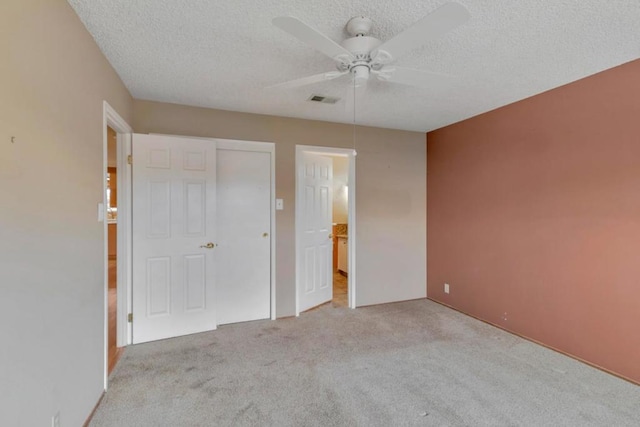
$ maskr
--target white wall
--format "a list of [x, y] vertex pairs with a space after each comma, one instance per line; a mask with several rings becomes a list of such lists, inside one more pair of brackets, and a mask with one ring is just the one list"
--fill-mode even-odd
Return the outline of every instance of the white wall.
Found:
[[[51, 426], [51, 416], [59, 409], [61, 426], [80, 426], [89, 415], [103, 390], [104, 314], [103, 310], [104, 268], [103, 225], [97, 221], [97, 204], [102, 198], [102, 118], [103, 100], [107, 100], [126, 120], [131, 120], [132, 99], [123, 85], [67, 2], [63, 0], [1, 0], [0, 5], [0, 51], [2, 55], [0, 70], [0, 262], [0, 426]], [[15, 136], [15, 143], [9, 143], [9, 136]]]
[[[426, 297], [426, 135], [422, 133], [375, 128], [357, 127], [355, 133], [357, 194], [356, 198], [357, 232], [357, 277], [358, 285], [356, 302], [358, 306]], [[284, 199], [284, 210], [276, 212], [276, 311], [278, 317], [294, 315], [295, 311], [295, 235], [294, 231], [295, 205], [295, 144], [348, 148], [354, 148], [354, 128], [349, 125], [216, 110], [137, 100], [134, 103], [134, 130], [141, 133], [159, 133], [276, 142], [276, 197]]]

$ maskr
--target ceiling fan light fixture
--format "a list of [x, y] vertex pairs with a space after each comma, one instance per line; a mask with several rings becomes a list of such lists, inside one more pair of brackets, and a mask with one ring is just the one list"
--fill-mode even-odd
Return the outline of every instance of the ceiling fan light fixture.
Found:
[[370, 69], [368, 65], [361, 64], [363, 65], [356, 65], [351, 68], [351, 71], [353, 75], [355, 87], [360, 87], [365, 86], [369, 78], [370, 73]]

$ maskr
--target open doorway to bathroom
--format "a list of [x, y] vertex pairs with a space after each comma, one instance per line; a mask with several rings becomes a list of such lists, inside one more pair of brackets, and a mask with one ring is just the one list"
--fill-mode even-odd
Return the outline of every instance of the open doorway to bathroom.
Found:
[[326, 303], [331, 303], [338, 307], [356, 308], [356, 221], [355, 197], [356, 187], [355, 161], [356, 153], [354, 149], [296, 145], [296, 315]]
[[348, 196], [348, 178], [349, 158], [344, 156], [327, 155], [333, 160], [333, 222], [332, 226], [333, 244], [333, 295], [332, 304], [336, 307], [348, 307], [348, 276], [349, 272], [348, 251]]

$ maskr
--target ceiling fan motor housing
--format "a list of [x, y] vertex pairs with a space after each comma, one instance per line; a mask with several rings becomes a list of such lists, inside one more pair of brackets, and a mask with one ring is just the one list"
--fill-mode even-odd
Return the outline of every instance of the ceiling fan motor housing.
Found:
[[342, 63], [342, 69], [350, 71], [353, 75], [356, 88], [365, 84], [369, 78], [370, 71], [372, 67], [371, 61], [372, 59], [372, 53], [382, 42], [374, 37], [366, 36], [357, 36], [345, 40], [342, 44], [343, 47], [353, 54], [353, 58], [347, 63]]
[[381, 43], [381, 41], [373, 37], [367, 36], [356, 36], [343, 41], [342, 46], [349, 51], [358, 59], [362, 59], [365, 57], [369, 57], [371, 52], [375, 50]]

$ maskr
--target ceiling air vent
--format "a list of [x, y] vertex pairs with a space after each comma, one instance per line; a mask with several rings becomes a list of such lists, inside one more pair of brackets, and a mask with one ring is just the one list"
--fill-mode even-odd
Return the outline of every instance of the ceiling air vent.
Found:
[[333, 104], [337, 103], [340, 99], [340, 98], [324, 96], [320, 95], [312, 95], [307, 99], [310, 101], [314, 102], [318, 102], [328, 104]]

